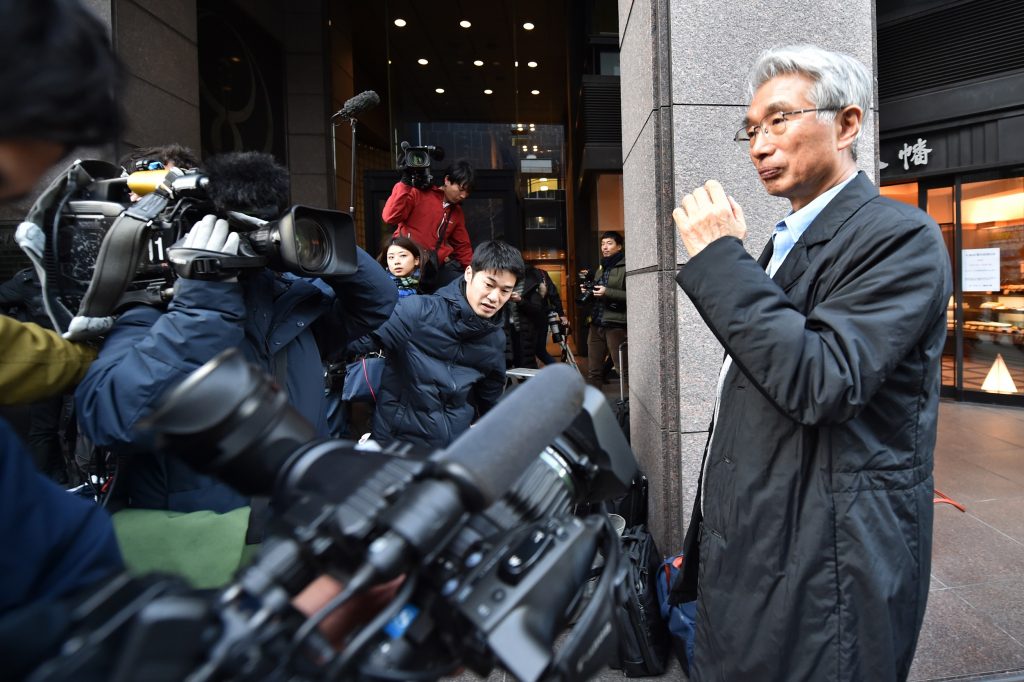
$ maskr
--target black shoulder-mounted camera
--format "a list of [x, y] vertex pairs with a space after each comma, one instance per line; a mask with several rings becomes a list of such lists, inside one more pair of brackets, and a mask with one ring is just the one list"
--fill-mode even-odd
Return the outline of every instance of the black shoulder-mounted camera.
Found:
[[[273, 220], [262, 220], [240, 213], [218, 210], [210, 197], [218, 181], [199, 170], [189, 171], [159, 169], [139, 171], [126, 175], [107, 162], [80, 159], [54, 181], [33, 206], [18, 232], [36, 233], [46, 246], [32, 260], [45, 275], [44, 299], [56, 330], [67, 331], [73, 315], [97, 318], [109, 316], [132, 304], [164, 305], [170, 300], [174, 281], [180, 274], [217, 279], [223, 271], [265, 267], [309, 277], [349, 274], [356, 270], [354, 225], [350, 214], [295, 205]], [[175, 252], [175, 243], [207, 213], [228, 219], [231, 229], [241, 233], [239, 255]], [[133, 204], [129, 192], [142, 197]]]
[[401, 150], [398, 155], [397, 166], [402, 172], [402, 181], [419, 189], [425, 189], [431, 186], [433, 179], [430, 171], [432, 162], [439, 162], [444, 160], [444, 148], [429, 145], [417, 146], [412, 146], [404, 140], [401, 144]]

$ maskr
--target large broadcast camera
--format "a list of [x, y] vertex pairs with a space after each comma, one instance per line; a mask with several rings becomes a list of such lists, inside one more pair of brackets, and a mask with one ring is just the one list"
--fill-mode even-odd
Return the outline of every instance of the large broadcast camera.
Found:
[[[624, 607], [628, 586], [618, 539], [606, 515], [573, 516], [574, 506], [622, 496], [636, 474], [636, 461], [603, 396], [569, 367], [554, 364], [516, 389], [447, 449], [424, 455], [404, 446], [373, 450], [346, 441], [313, 439], [313, 428], [291, 409], [282, 390], [233, 349], [204, 365], [175, 389], [149, 421], [161, 448], [183, 457], [198, 470], [215, 474], [248, 495], [270, 495], [277, 525], [255, 562], [212, 601], [166, 581], [117, 581], [91, 600], [61, 655], [35, 671], [33, 681], [70, 679], [105, 665], [115, 680], [433, 680], [467, 668], [485, 677], [498, 664], [520, 680], [584, 680], [596, 674], [617, 652], [614, 611]], [[404, 575], [396, 596], [368, 624], [350, 634], [340, 652], [329, 644], [317, 627], [327, 616], [372, 586]], [[313, 616], [303, 617], [292, 605], [292, 598], [315, 578], [326, 574], [343, 582], [344, 589]], [[578, 619], [556, 650], [555, 642], [572, 614]], [[604, 570], [589, 582], [601, 551]]]
[[[310, 277], [351, 273], [356, 270], [354, 224], [349, 214], [296, 205], [270, 221], [222, 208], [217, 198], [249, 180], [226, 163], [217, 175], [198, 170], [144, 170], [126, 174], [112, 164], [94, 160], [78, 160], [62, 173], [39, 198], [18, 230], [18, 244], [32, 243], [31, 233], [41, 234], [34, 248], [25, 248], [44, 282], [44, 302], [56, 329], [66, 332], [73, 314], [96, 318], [112, 315], [131, 304], [164, 305], [171, 299], [173, 283], [178, 276], [219, 279], [245, 269], [266, 267]], [[238, 256], [174, 246], [197, 221], [210, 212], [228, 220], [231, 229], [241, 234]], [[259, 173], [260, 167], [251, 164], [244, 172]], [[142, 198], [133, 204], [130, 192]]]
[[444, 160], [445, 153], [442, 147], [429, 145], [419, 146], [411, 146], [407, 141], [403, 141], [398, 155], [397, 166], [402, 173], [402, 181], [420, 190], [428, 189], [432, 185], [433, 177], [430, 171], [432, 162], [440, 162]]

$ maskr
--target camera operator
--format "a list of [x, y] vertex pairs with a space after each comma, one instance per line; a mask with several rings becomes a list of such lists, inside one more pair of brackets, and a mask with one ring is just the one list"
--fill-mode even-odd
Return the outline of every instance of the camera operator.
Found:
[[626, 286], [623, 237], [619, 232], [607, 231], [601, 234], [601, 264], [594, 275], [592, 285], [581, 285], [581, 292], [586, 296], [589, 288], [592, 293], [593, 305], [588, 342], [588, 382], [599, 389], [603, 384], [603, 373], [606, 357], [610, 357], [614, 367], [622, 378], [626, 378], [626, 368], [619, 366], [619, 349], [627, 339], [626, 318]]
[[[120, 67], [109, 46], [106, 27], [75, 0], [41, 0], [32, 3], [0, 0], [0, 62], [0, 89], [5, 99], [0, 115], [0, 206], [29, 193], [49, 167], [76, 146], [101, 144], [116, 136], [120, 114], [115, 98], [120, 86]], [[0, 660], [4, 661], [3, 677], [15, 679], [54, 645], [62, 620], [59, 603], [122, 568], [120, 553], [108, 518], [100, 508], [65, 492], [33, 469], [31, 456], [5, 421], [0, 420], [0, 545], [5, 549], [0, 562]], [[0, 403], [12, 404], [40, 399], [68, 389], [82, 376], [95, 354], [91, 348], [66, 341], [52, 331], [0, 315]]]
[[382, 212], [383, 221], [396, 227], [392, 237], [406, 236], [436, 254], [437, 272], [431, 274], [430, 293], [459, 278], [472, 261], [473, 253], [461, 204], [472, 191], [474, 172], [467, 160], [456, 160], [445, 173], [443, 185], [418, 188], [414, 177], [408, 168], [403, 169], [401, 180], [395, 184]]
[[[135, 431], [137, 421], [152, 410], [166, 391], [225, 348], [240, 347], [248, 359], [276, 377], [292, 405], [325, 436], [326, 432], [322, 356], [344, 347], [348, 341], [371, 331], [388, 319], [397, 298], [393, 283], [375, 261], [362, 250], [357, 250], [358, 270], [352, 274], [314, 280], [261, 268], [222, 273], [218, 280], [178, 278], [173, 298], [166, 311], [146, 305], [130, 308], [117, 319], [96, 360], [75, 395], [83, 432], [97, 445], [131, 457], [127, 480], [130, 507], [187, 512], [206, 510], [222, 513], [247, 505], [248, 499], [224, 484], [197, 473], [176, 459], [153, 452], [149, 439]], [[269, 155], [247, 151], [211, 158], [206, 169], [209, 173], [234, 179], [213, 198], [219, 214], [235, 210], [259, 218], [274, 218], [285, 210], [289, 196], [288, 172]], [[227, 221], [208, 214], [185, 236], [184, 247], [237, 255], [240, 235], [229, 230]]]

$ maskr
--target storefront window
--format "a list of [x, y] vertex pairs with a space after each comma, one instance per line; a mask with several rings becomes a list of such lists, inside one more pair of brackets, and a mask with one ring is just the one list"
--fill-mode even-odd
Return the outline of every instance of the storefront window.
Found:
[[[955, 248], [954, 234], [955, 228], [953, 187], [940, 187], [927, 190], [925, 208], [934, 220], [939, 224], [954, 273], [955, 280], [956, 261], [953, 257]], [[956, 373], [955, 316], [955, 297], [951, 296], [948, 302], [947, 311], [947, 341], [943, 351], [942, 362], [942, 386], [956, 387]]]
[[1020, 394], [1024, 389], [1024, 178], [1018, 177], [983, 182], [963, 183], [961, 192], [962, 251], [961, 255], [964, 296], [964, 389], [1003, 394]]

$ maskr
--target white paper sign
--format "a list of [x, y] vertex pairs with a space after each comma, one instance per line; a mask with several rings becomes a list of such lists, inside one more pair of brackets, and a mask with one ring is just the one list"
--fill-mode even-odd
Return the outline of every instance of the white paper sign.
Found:
[[962, 249], [962, 286], [964, 291], [1000, 291], [1000, 248], [987, 248], [985, 249]]

